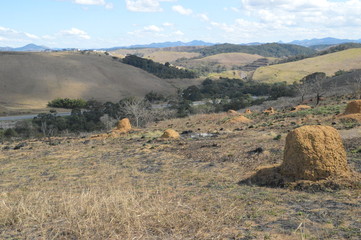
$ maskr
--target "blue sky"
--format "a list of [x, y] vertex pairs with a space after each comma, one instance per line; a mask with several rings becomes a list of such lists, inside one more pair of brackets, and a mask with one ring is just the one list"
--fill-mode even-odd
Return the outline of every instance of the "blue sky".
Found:
[[3, 0], [0, 4], [0, 46], [18, 47], [31, 43], [53, 47], [98, 48], [102, 47], [125, 46], [137, 44], [146, 44], [155, 42], [200, 40], [216, 43], [224, 43], [274, 42], [281, 41], [286, 42], [294, 40], [329, 37], [355, 39], [361, 39], [361, 0], [229, 0], [61, 0]]

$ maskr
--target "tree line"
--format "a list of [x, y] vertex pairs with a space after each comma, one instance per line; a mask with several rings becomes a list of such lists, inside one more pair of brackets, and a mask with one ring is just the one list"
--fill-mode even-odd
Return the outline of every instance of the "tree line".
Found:
[[198, 77], [196, 73], [192, 71], [185, 69], [180, 69], [176, 67], [169, 65], [171, 64], [167, 62], [164, 64], [158, 63], [153, 61], [153, 60], [142, 58], [135, 55], [128, 55], [120, 61], [123, 63], [128, 64], [138, 68], [140, 68], [158, 77], [163, 79], [184, 78], [194, 78]]

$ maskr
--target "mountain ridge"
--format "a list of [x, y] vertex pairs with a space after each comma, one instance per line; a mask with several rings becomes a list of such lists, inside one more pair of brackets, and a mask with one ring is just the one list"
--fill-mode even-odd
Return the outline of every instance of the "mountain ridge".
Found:
[[[118, 46], [107, 48], [92, 48], [86, 50], [93, 50], [114, 51], [120, 49], [129, 49], [152, 48], [164, 48], [171, 47], [194, 46], [211, 46], [223, 44], [227, 43], [213, 43], [207, 42], [200, 40], [194, 40], [189, 42], [176, 41], [172, 42], [171, 41], [156, 43], [145, 44], [141, 44], [126, 46]], [[290, 42], [277, 42], [283, 44], [290, 44], [302, 46], [306, 47], [310, 47], [318, 45], [330, 45], [328, 46], [336, 45], [344, 43], [361, 43], [361, 39], [341, 39], [329, 37], [324, 38], [318, 38], [298, 40], [294, 40]], [[14, 47], [0, 47], [0, 51], [23, 51], [38, 52], [50, 50], [51, 51], [56, 51], [65, 49], [68, 50], [70, 49], [73, 50], [78, 48], [51, 48], [44, 46], [34, 44], [30, 43], [22, 47], [12, 48]], [[253, 46], [258, 45], [267, 44], [267, 42], [251, 42], [249, 43], [245, 43], [233, 44], [236, 45], [244, 45]]]

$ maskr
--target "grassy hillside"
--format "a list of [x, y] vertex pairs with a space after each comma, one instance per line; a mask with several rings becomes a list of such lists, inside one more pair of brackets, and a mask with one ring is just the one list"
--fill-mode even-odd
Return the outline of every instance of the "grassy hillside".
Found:
[[332, 76], [336, 71], [341, 70], [348, 70], [361, 68], [361, 49], [349, 49], [343, 51], [301, 60], [299, 61], [262, 67], [256, 70], [253, 76], [253, 79], [259, 81], [270, 82], [285, 81], [289, 83], [292, 83], [301, 79], [305, 76], [314, 72], [325, 72], [328, 76]]
[[204, 56], [208, 56], [217, 54], [222, 53], [239, 52], [253, 54], [257, 54], [266, 57], [276, 57], [276, 58], [289, 56], [302, 55], [307, 55], [315, 53], [315, 50], [309, 48], [296, 45], [288, 44], [269, 43], [267, 44], [247, 46], [249, 45], [224, 44], [216, 45], [195, 50], [193, 51], [201, 53]]
[[119, 62], [114, 60], [109, 56], [94, 54], [66, 53], [62, 52], [54, 53], [5, 53], [0, 53], [0, 70], [1, 74], [0, 89], [0, 104], [10, 105], [19, 104], [31, 105], [44, 106], [48, 101], [58, 97], [81, 98], [89, 99], [94, 98], [103, 101], [111, 100], [114, 101], [126, 96], [143, 96], [151, 90], [163, 93], [172, 93], [176, 90], [171, 84], [137, 68]]

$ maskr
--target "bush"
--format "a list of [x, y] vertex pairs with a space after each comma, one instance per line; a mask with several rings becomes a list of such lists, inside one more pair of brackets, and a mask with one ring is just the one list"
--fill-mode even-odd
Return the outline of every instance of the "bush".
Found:
[[155, 91], [152, 91], [150, 92], [145, 95], [145, 99], [150, 102], [152, 103], [165, 101], [167, 99], [162, 94], [154, 92]]
[[16, 133], [15, 129], [11, 128], [9, 128], [5, 130], [4, 135], [5, 137], [9, 138], [18, 136], [17, 131]]
[[62, 98], [58, 98], [51, 101], [47, 104], [49, 108], [50, 107], [60, 108], [73, 109], [80, 108], [85, 108], [87, 103], [85, 100], [81, 99], [76, 99]]
[[20, 121], [16, 123], [15, 127], [15, 131], [20, 135], [23, 137], [27, 138], [31, 137], [34, 133], [34, 127], [31, 121], [25, 120], [24, 121]]

